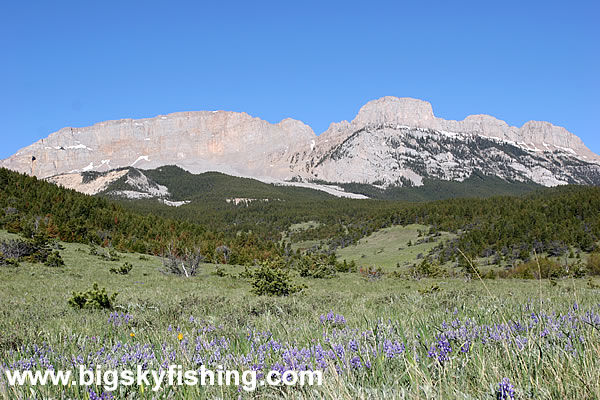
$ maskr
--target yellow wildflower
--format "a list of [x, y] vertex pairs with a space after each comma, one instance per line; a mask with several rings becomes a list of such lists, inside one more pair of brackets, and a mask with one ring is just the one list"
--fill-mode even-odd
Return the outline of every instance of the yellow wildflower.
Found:
[[178, 335], [178, 339], [179, 341], [183, 340], [183, 336], [184, 337], [182, 333], [179, 333]]

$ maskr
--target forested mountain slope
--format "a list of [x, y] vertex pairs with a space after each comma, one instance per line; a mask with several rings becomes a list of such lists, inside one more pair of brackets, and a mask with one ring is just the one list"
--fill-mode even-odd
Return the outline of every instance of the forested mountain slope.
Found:
[[316, 199], [298, 197], [271, 201], [258, 201], [238, 204], [217, 198], [194, 202], [177, 208], [164, 205], [150, 199], [118, 201], [85, 195], [38, 179], [0, 168], [0, 228], [30, 236], [34, 230], [41, 230], [64, 241], [90, 242], [114, 246], [121, 249], [159, 254], [172, 242], [179, 248], [199, 246], [208, 259], [214, 259], [216, 248], [226, 244], [232, 252], [231, 262], [247, 263], [254, 260], [280, 256], [286, 250], [280, 241], [293, 223], [317, 221], [311, 228], [291, 234], [291, 240], [319, 239], [328, 244], [327, 251], [351, 245], [359, 239], [385, 227], [417, 223], [430, 226], [431, 232], [442, 231], [454, 232], [458, 235], [456, 240], [439, 249], [438, 256], [449, 257], [461, 250], [473, 256], [500, 255], [504, 257], [524, 256], [531, 251], [560, 253], [570, 246], [586, 251], [595, 249], [600, 236], [600, 187], [571, 186], [540, 190], [524, 196], [504, 196], [485, 199], [454, 199], [422, 203], [410, 203], [393, 201], [328, 198]]

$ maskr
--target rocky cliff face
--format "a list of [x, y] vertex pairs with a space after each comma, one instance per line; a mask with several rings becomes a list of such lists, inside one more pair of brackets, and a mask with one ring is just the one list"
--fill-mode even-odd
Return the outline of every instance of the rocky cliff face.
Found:
[[0, 162], [0, 166], [46, 178], [51, 176], [89, 171], [105, 171], [121, 167], [152, 168], [169, 164], [178, 165], [195, 173], [213, 170], [233, 175], [253, 177], [267, 181], [317, 179], [332, 182], [355, 182], [381, 184], [420, 185], [425, 177], [461, 181], [477, 170], [506, 179], [523, 181], [530, 180], [548, 186], [569, 183], [600, 184], [600, 158], [589, 150], [578, 137], [547, 122], [530, 121], [519, 128], [487, 115], [472, 115], [461, 121], [444, 120], [435, 116], [430, 103], [408, 98], [385, 97], [368, 103], [361, 108], [354, 120], [331, 124], [328, 130], [317, 137], [311, 128], [299, 121], [288, 119], [272, 124], [247, 114], [221, 111], [176, 113], [147, 119], [108, 121], [84, 128], [65, 128], [21, 150], [16, 154]]
[[103, 171], [126, 166], [135, 166], [139, 168], [152, 168], [167, 164], [177, 164], [197, 172], [216, 170], [235, 175], [272, 176], [272, 158], [282, 158], [290, 149], [302, 143], [307, 143], [316, 138], [311, 128], [301, 122], [289, 119], [282, 121], [278, 124], [272, 124], [244, 113], [214, 111], [210, 112], [182, 112], [147, 119], [108, 121], [83, 128], [65, 128], [21, 150], [13, 156], [1, 162], [2, 166], [41, 177], [46, 177], [70, 172]]
[[565, 184], [600, 185], [600, 165], [588, 162], [563, 151], [536, 151], [501, 140], [463, 133], [451, 133], [422, 128], [412, 128], [389, 124], [363, 127], [341, 142], [325, 151], [313, 151], [302, 156], [294, 166], [300, 176], [331, 182], [356, 182], [380, 185], [421, 186], [424, 178], [463, 181], [477, 171], [492, 176], [497, 176], [508, 181], [526, 182], [531, 181], [546, 186], [555, 186]]
[[563, 128], [554, 126], [547, 122], [529, 121], [520, 128], [510, 126], [505, 122], [488, 115], [471, 115], [461, 121], [445, 120], [434, 116], [431, 104], [420, 100], [405, 98], [385, 97], [370, 102], [363, 106], [354, 120], [334, 124], [318, 138], [315, 146], [301, 149], [290, 157], [291, 169], [304, 179], [315, 179], [333, 182], [352, 182], [403, 185], [421, 185], [424, 178], [462, 181], [477, 170], [509, 180], [532, 181], [545, 186], [553, 186], [570, 183], [589, 184], [600, 184], [600, 158], [586, 147], [580, 139]]
[[[345, 131], [355, 131], [367, 126], [388, 125], [398, 125], [402, 127], [421, 128], [437, 131], [455, 133], [464, 133], [472, 135], [498, 139], [527, 147], [533, 150], [546, 151], [562, 150], [589, 160], [600, 160], [599, 156], [591, 152], [578, 137], [561, 127], [554, 126], [548, 122], [534, 121], [527, 122], [520, 128], [510, 126], [505, 122], [488, 115], [470, 115], [461, 121], [447, 120], [435, 117], [430, 103], [410, 98], [383, 97], [377, 100], [372, 101], [363, 106], [356, 117], [350, 124], [346, 123]], [[340, 124], [335, 124], [321, 136], [339, 136]]]

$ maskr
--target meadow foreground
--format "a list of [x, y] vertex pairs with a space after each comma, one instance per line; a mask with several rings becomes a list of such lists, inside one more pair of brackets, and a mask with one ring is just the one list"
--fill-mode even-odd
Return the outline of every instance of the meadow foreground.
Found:
[[[2, 315], [0, 322], [0, 392], [4, 398], [144, 399], [247, 398], [320, 398], [501, 399], [524, 398], [547, 399], [594, 399], [600, 397], [600, 307], [597, 287], [583, 279], [564, 278], [557, 281], [434, 279], [413, 280], [386, 275], [372, 280], [352, 271], [329, 279], [306, 279], [295, 276], [294, 282], [308, 286], [300, 292], [283, 298], [252, 295], [243, 267], [203, 264], [198, 275], [188, 279], [161, 273], [161, 259], [122, 252], [119, 261], [105, 261], [89, 254], [89, 245], [65, 244], [61, 253], [66, 265], [57, 268], [25, 263], [16, 268], [0, 267]], [[152, 370], [166, 369], [171, 365], [180, 365], [185, 369], [218, 368], [256, 371], [259, 377], [273, 370], [323, 370], [323, 386], [264, 386], [248, 392], [241, 386], [163, 386], [157, 392], [144, 385], [119, 386], [114, 392], [98, 386], [8, 386], [4, 370], [76, 369], [78, 365], [105, 370], [143, 367]], [[110, 294], [118, 292], [111, 310], [98, 311], [72, 308], [68, 303], [73, 291], [87, 291], [95, 281]], [[109, 272], [110, 268], [128, 262], [133, 266], [126, 276]]]

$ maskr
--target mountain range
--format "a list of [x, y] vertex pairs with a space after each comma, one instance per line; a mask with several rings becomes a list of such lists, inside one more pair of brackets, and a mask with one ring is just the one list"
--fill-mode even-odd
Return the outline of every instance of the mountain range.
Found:
[[[353, 120], [334, 123], [318, 137], [309, 126], [297, 120], [287, 119], [275, 124], [242, 113], [223, 111], [181, 112], [144, 119], [126, 119], [102, 122], [85, 128], [64, 128], [20, 150], [12, 156], [0, 162], [0, 166], [46, 179], [92, 194], [105, 190], [107, 184], [123, 177], [126, 166], [138, 169], [152, 169], [167, 165], [176, 165], [193, 173], [216, 171], [235, 176], [255, 178], [263, 182], [306, 186], [327, 190], [332, 194], [354, 197], [361, 197], [343, 190], [353, 183], [370, 185], [383, 190], [392, 187], [418, 187], [433, 181], [463, 182], [476, 174], [497, 178], [503, 181], [551, 186], [567, 184], [600, 185], [600, 157], [589, 150], [579, 138], [565, 129], [547, 122], [529, 121], [519, 128], [487, 115], [472, 115], [459, 122], [435, 117], [430, 103], [410, 98], [383, 97], [365, 104]], [[102, 172], [102, 179], [89, 186], [91, 172]]]

